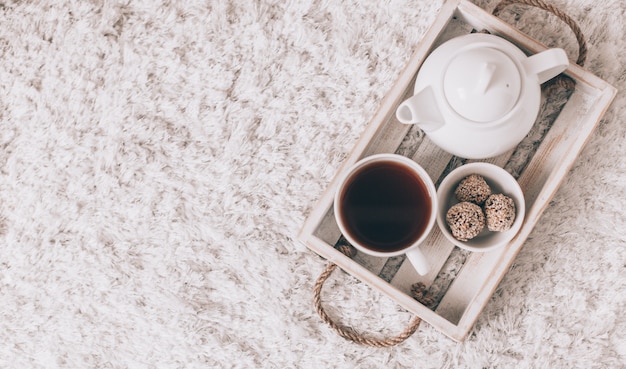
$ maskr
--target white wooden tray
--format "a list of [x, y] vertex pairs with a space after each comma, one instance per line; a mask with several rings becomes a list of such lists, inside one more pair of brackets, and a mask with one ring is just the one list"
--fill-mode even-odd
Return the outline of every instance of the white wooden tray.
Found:
[[[533, 129], [516, 149], [487, 161], [505, 168], [517, 178], [525, 194], [527, 210], [524, 225], [516, 237], [504, 248], [484, 253], [472, 253], [460, 250], [444, 239], [436, 226], [422, 248], [432, 265], [431, 273], [419, 276], [404, 257], [378, 258], [359, 253], [351, 259], [334, 248], [339, 243], [344, 241], [335, 222], [332, 207], [334, 191], [340, 176], [353, 164], [363, 157], [382, 152], [394, 152], [410, 157], [424, 167], [437, 184], [445, 174], [455, 167], [470, 161], [452, 156], [436, 146], [416, 127], [401, 124], [394, 118], [397, 105], [412, 94], [415, 75], [429, 52], [447, 39], [478, 30], [486, 30], [509, 40], [529, 54], [537, 53], [547, 48], [466, 0], [452, 0], [444, 3], [439, 14], [419, 45], [395, 84], [386, 96], [347, 159], [304, 223], [298, 239], [316, 253], [334, 263], [347, 272], [383, 293], [456, 341], [464, 340], [554, 194], [616, 94], [616, 89], [572, 62], [564, 73], [577, 83], [574, 91], [560, 93], [555, 96], [544, 96], [541, 111]], [[417, 282], [424, 283], [437, 298], [433, 306], [425, 306], [410, 296], [411, 285]]]

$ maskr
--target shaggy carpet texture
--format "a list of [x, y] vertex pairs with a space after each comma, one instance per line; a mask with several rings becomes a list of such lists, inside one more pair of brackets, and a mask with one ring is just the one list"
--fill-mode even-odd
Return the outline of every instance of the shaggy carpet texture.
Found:
[[[362, 1], [195, 1], [11, 0], [0, 3], [0, 368], [624, 368], [626, 360], [626, 128], [626, 99], [620, 92], [464, 343], [454, 342], [426, 323], [403, 344], [385, 349], [362, 347], [341, 338], [321, 322], [312, 305], [312, 285], [327, 262], [295, 240], [300, 228], [436, 15], [442, 1], [402, 0]], [[587, 69], [622, 90], [626, 85], [626, 4], [621, 0], [551, 0], [579, 23], [589, 42]], [[323, 300], [331, 315], [359, 332], [385, 337], [399, 333], [410, 321], [413, 315], [346, 273], [335, 272], [324, 289]], [[574, 60], [577, 45], [570, 31], [556, 18], [526, 7], [513, 6], [501, 17], [546, 44], [563, 47]], [[479, 0], [475, 3], [490, 12], [496, 0]]]

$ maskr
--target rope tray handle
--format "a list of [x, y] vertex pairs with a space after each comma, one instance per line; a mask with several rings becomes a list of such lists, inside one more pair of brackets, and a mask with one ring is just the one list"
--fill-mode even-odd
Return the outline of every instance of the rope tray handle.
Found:
[[532, 6], [549, 12], [555, 15], [570, 27], [576, 37], [579, 47], [579, 55], [576, 64], [583, 67], [586, 60], [588, 50], [586, 44], [585, 37], [580, 28], [574, 20], [564, 12], [553, 5], [547, 3], [542, 0], [502, 0], [499, 4], [498, 3], [492, 12], [493, 16], [499, 16], [503, 9], [510, 5], [516, 4]]
[[[326, 312], [321, 303], [321, 291], [324, 284], [331, 274], [336, 269], [337, 265], [329, 262], [325, 269], [320, 275], [317, 280], [314, 287], [314, 302], [316, 309], [322, 320], [326, 323], [340, 336], [346, 339], [365, 346], [380, 347], [388, 347], [396, 345], [404, 341], [417, 331], [422, 319], [417, 316], [412, 320], [407, 328], [395, 337], [383, 339], [366, 337], [355, 332], [350, 328], [342, 326], [335, 322]], [[432, 297], [426, 290], [424, 285], [418, 283], [413, 285], [412, 292], [413, 297], [427, 305], [433, 301]], [[355, 255], [356, 251], [352, 246], [346, 245], [342, 245], [338, 249], [347, 256], [351, 257]]]

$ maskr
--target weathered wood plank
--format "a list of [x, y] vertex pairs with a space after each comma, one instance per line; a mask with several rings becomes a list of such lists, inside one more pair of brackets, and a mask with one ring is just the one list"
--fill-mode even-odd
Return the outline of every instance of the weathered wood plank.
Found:
[[[458, 324], [470, 302], [475, 296], [477, 285], [483, 280], [487, 279], [491, 274], [494, 264], [497, 263], [504, 249], [498, 249], [493, 251], [481, 253], [470, 253], [457, 277], [436, 310], [438, 314], [455, 324]], [[471, 278], [465, 278], [471, 274]]]

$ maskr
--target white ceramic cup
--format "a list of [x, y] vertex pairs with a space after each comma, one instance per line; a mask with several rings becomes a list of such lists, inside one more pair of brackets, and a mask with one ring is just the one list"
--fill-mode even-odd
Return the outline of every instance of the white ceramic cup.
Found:
[[[384, 257], [390, 257], [405, 254], [420, 275], [424, 275], [429, 272], [430, 267], [427, 259], [419, 247], [431, 232], [438, 212], [438, 201], [434, 184], [427, 172], [418, 164], [409, 158], [395, 154], [377, 154], [365, 158], [353, 165], [341, 179], [335, 194], [334, 209], [335, 218], [340, 230], [349, 243], [360, 251], [373, 256]], [[350, 191], [355, 191], [355, 184], [362, 180], [364, 171], [371, 171], [380, 170], [381, 166], [390, 166], [407, 173], [414, 179], [402, 182], [419, 184], [415, 186], [409, 185], [396, 186], [397, 181], [389, 181], [396, 176], [387, 174], [388, 182], [392, 185], [384, 187], [392, 189], [394, 195], [384, 194], [378, 196], [375, 190], [371, 196], [362, 196], [367, 199], [379, 197], [383, 203], [390, 197], [395, 197], [391, 202], [402, 202], [404, 194], [408, 200], [403, 203], [411, 203], [415, 206], [396, 207], [392, 204], [383, 204], [379, 207], [369, 204], [367, 200], [362, 208], [349, 204], [348, 200], [352, 196]], [[399, 234], [392, 248], [373, 246], [373, 238], [363, 235], [361, 231], [368, 227], [356, 227], [351, 219], [355, 216], [354, 212], [360, 212], [357, 216], [372, 216], [372, 227], [385, 230], [386, 240], [394, 238], [394, 224], [388, 225], [388, 220], [402, 219], [402, 226], [398, 229], [404, 229], [411, 226], [410, 236]], [[406, 214], [418, 214], [414, 217], [407, 217]], [[390, 173], [380, 171], [376, 173]], [[420, 182], [410, 182], [416, 180]]]

